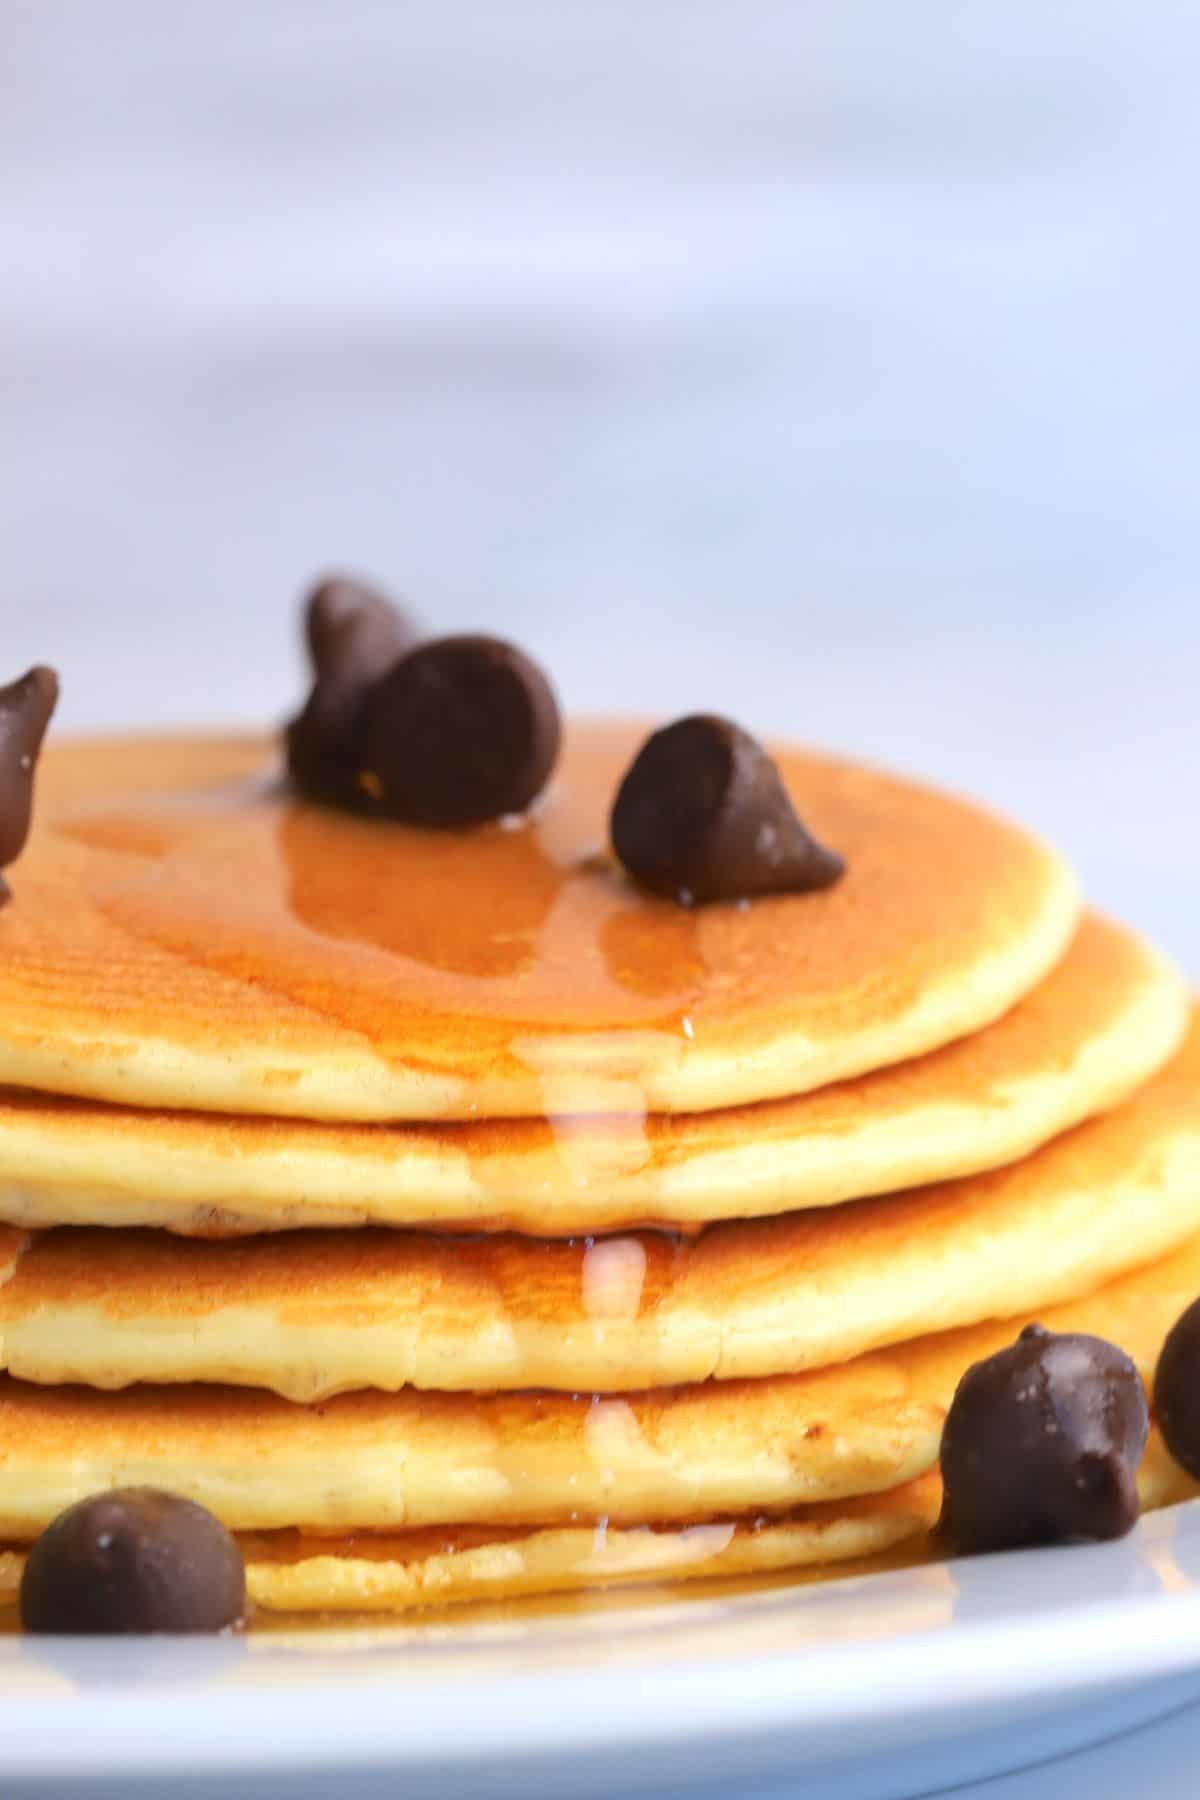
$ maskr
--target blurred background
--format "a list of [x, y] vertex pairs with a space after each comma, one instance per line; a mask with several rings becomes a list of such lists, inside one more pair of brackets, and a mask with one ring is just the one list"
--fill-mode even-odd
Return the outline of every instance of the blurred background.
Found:
[[1099, 897], [1165, 939], [1200, 977], [1198, 782], [1200, 359], [1198, 17], [1186, 0], [873, 0], [648, 0], [589, 7], [557, 0], [211, 0], [203, 8], [118, 0], [0, 0], [0, 544], [5, 668], [52, 657], [66, 672], [65, 724], [276, 720], [300, 693], [295, 607], [309, 578], [333, 565], [376, 576], [443, 628], [481, 626], [514, 636], [547, 663], [570, 707], [668, 713], [701, 705], [922, 771], [1025, 815], [1070, 848]]

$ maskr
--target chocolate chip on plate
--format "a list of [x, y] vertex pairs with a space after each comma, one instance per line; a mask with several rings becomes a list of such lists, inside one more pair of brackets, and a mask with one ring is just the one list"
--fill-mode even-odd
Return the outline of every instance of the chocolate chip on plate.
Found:
[[372, 688], [367, 704], [365, 755], [366, 783], [380, 813], [398, 821], [432, 827], [466, 827], [524, 811], [545, 787], [557, 760], [562, 735], [558, 703], [546, 676], [526, 655], [509, 643], [481, 634], [436, 638], [407, 654]]
[[1009, 1347], [972, 1367], [961, 1380], [945, 1423], [941, 1451], [944, 1498], [941, 1529], [952, 1549], [967, 1554], [1080, 1540], [1104, 1540], [1122, 1536], [1134, 1527], [1140, 1514], [1136, 1475], [1148, 1434], [1148, 1408], [1141, 1378], [1129, 1357], [1105, 1340], [1081, 1334], [1056, 1334], [1033, 1324]]
[[63, 1512], [48, 1527], [30, 1551], [20, 1589], [21, 1620], [27, 1631], [57, 1635], [218, 1632], [237, 1625], [244, 1619], [246, 1597], [244, 1565], [238, 1546], [223, 1525], [205, 1508], [174, 1495], [147, 1488], [132, 1488], [95, 1495]]
[[1200, 1480], [1200, 1299], [1185, 1310], [1166, 1338], [1158, 1363], [1153, 1388], [1154, 1413], [1170, 1455], [1194, 1478]]
[[[0, 689], [0, 867], [7, 867], [17, 860], [26, 845], [31, 822], [35, 772], [40, 751], [60, 694], [57, 672], [39, 665], [11, 684]], [[0, 903], [9, 896], [7, 886], [0, 877]]]
[[296, 784], [311, 797], [354, 805], [363, 799], [357, 784], [363, 761], [366, 699], [371, 686], [418, 640], [419, 628], [414, 620], [377, 590], [344, 576], [323, 580], [313, 591], [306, 605], [305, 630], [315, 681], [304, 709], [286, 728], [288, 770]]
[[831, 886], [845, 872], [842, 858], [815, 841], [797, 816], [776, 766], [755, 738], [724, 717], [694, 714], [657, 731], [643, 745], [621, 784], [612, 813], [611, 834], [614, 851], [628, 872], [647, 889], [687, 904], [813, 891]]

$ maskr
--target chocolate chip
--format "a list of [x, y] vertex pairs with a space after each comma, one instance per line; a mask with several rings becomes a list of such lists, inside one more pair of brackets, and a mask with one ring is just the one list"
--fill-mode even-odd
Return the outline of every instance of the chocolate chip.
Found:
[[94, 1496], [61, 1513], [40, 1537], [29, 1555], [20, 1589], [21, 1620], [28, 1631], [58, 1635], [217, 1632], [241, 1623], [245, 1610], [245, 1574], [240, 1550], [224, 1526], [205, 1508], [176, 1496], [146, 1488], [129, 1488]]
[[842, 858], [812, 839], [794, 810], [776, 766], [755, 739], [726, 718], [695, 714], [658, 731], [643, 745], [621, 784], [611, 816], [613, 849], [628, 872], [648, 890], [689, 904], [822, 889], [831, 886], [845, 872]]
[[1155, 1375], [1153, 1394], [1155, 1416], [1170, 1454], [1195, 1479], [1200, 1480], [1200, 1299], [1183, 1313], [1166, 1338]]
[[381, 814], [411, 824], [439, 827], [469, 826], [525, 810], [543, 789], [557, 760], [562, 735], [556, 697], [542, 671], [513, 645], [487, 636], [456, 636], [434, 640], [409, 653], [373, 688], [367, 706], [366, 783]]
[[358, 686], [376, 679], [415, 644], [420, 633], [416, 621], [378, 590], [350, 578], [334, 577], [322, 581], [312, 592], [306, 605], [305, 630], [315, 678]]
[[946, 1421], [941, 1448], [944, 1501], [941, 1529], [954, 1549], [967, 1554], [1077, 1540], [1103, 1540], [1123, 1536], [1137, 1523], [1139, 1508], [1136, 1475], [1148, 1435], [1148, 1410], [1143, 1385], [1134, 1364], [1121, 1350], [1101, 1339], [1079, 1334], [1056, 1335], [1035, 1324], [1023, 1331], [1015, 1344], [971, 1368], [959, 1385]]
[[[0, 867], [7, 867], [17, 860], [26, 845], [31, 821], [35, 771], [42, 744], [59, 697], [59, 681], [54, 669], [38, 666], [10, 685], [0, 689]], [[0, 903], [9, 896], [7, 886], [0, 877]]]
[[357, 782], [364, 762], [366, 701], [369, 689], [415, 643], [420, 631], [415, 621], [375, 589], [341, 576], [320, 583], [307, 601], [304, 629], [316, 679], [303, 711], [286, 728], [288, 770], [296, 784], [312, 797], [354, 806], [363, 800]]

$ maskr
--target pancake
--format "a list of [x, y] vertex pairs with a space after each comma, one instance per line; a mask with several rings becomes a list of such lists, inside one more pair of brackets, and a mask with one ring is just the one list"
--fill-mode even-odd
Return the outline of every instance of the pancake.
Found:
[[76, 1387], [44, 1388], [0, 1378], [0, 1539], [30, 1540], [61, 1508], [108, 1486], [148, 1484], [179, 1492], [210, 1506], [232, 1529], [354, 1532], [449, 1525], [523, 1526], [689, 1524], [726, 1515], [776, 1513], [891, 1491], [935, 1468], [944, 1414], [965, 1369], [1009, 1342], [1036, 1315], [1052, 1329], [1088, 1331], [1121, 1343], [1149, 1379], [1168, 1329], [1200, 1288], [1199, 1234], [1173, 1256], [1063, 1308], [1024, 1308], [1013, 1318], [905, 1344], [829, 1369], [753, 1382], [718, 1383], [607, 1399], [550, 1394], [484, 1395], [353, 1393], [307, 1409], [254, 1389], [137, 1387], [117, 1394]]
[[[719, 1521], [672, 1529], [561, 1528], [528, 1532], [462, 1528], [325, 1538], [291, 1532], [240, 1535], [251, 1605], [275, 1612], [395, 1612], [655, 1581], [697, 1581], [855, 1562], [927, 1533], [938, 1512], [938, 1484], [928, 1479], [892, 1493], [836, 1506], [806, 1508], [779, 1520]], [[0, 1551], [0, 1606], [15, 1604], [24, 1562], [22, 1550]]]
[[[932, 1476], [883, 1495], [772, 1519], [719, 1522], [673, 1530], [604, 1531], [563, 1530], [481, 1541], [463, 1535], [440, 1543], [384, 1536], [370, 1542], [319, 1542], [298, 1534], [246, 1539], [248, 1593], [253, 1604], [269, 1612], [401, 1611], [648, 1582], [689, 1582], [806, 1571], [871, 1573], [871, 1559], [888, 1569], [902, 1545], [930, 1560], [942, 1554], [931, 1533], [940, 1509], [940, 1483]], [[1171, 1462], [1155, 1432], [1138, 1482], [1144, 1511], [1199, 1496], [1200, 1489]]]
[[261, 1392], [214, 1387], [138, 1388], [115, 1394], [74, 1387], [39, 1388], [0, 1377], [0, 1537], [28, 1538], [63, 1507], [104, 1486], [148, 1483], [202, 1499], [234, 1529], [267, 1530], [293, 1526], [339, 1531], [450, 1525], [688, 1522], [724, 1511], [779, 1510], [882, 1491], [926, 1471], [936, 1451], [942, 1416], [938, 1404], [911, 1395], [902, 1360], [883, 1360], [823, 1378], [818, 1374], [753, 1383], [713, 1384], [612, 1398], [528, 1394], [501, 1396], [354, 1393], [314, 1408], [300, 1408]]
[[[693, 1583], [790, 1573], [795, 1576], [865, 1575], [941, 1556], [933, 1531], [942, 1501], [938, 1477], [931, 1475], [885, 1494], [795, 1511], [782, 1517], [720, 1520], [689, 1526], [627, 1529], [568, 1526], [526, 1532], [460, 1527], [336, 1537], [289, 1531], [240, 1535], [251, 1605], [266, 1613], [400, 1613], [630, 1586], [640, 1583]], [[1172, 1463], [1157, 1432], [1152, 1432], [1138, 1482], [1143, 1511], [1195, 1498], [1200, 1488]], [[24, 1562], [23, 1549], [0, 1550], [0, 1606], [15, 1606]], [[931, 1595], [937, 1617], [952, 1600], [953, 1589]]]
[[[401, 1611], [655, 1581], [690, 1582], [794, 1572], [865, 1574], [895, 1566], [897, 1549], [908, 1546], [910, 1558], [936, 1559], [942, 1552], [931, 1534], [940, 1508], [940, 1483], [931, 1476], [884, 1495], [772, 1519], [719, 1522], [673, 1530], [603, 1531], [559, 1530], [498, 1539], [461, 1534], [439, 1542], [404, 1536], [331, 1543], [293, 1534], [246, 1538], [248, 1592], [254, 1605], [270, 1612]], [[1200, 1496], [1200, 1488], [1169, 1460], [1158, 1434], [1153, 1432], [1138, 1483], [1144, 1511]]]
[[867, 1501], [803, 1510], [780, 1520], [725, 1520], [673, 1529], [566, 1528], [495, 1538], [486, 1534], [410, 1540], [406, 1537], [324, 1543], [302, 1536], [246, 1539], [247, 1585], [252, 1603], [269, 1611], [399, 1611], [647, 1582], [710, 1580], [848, 1563], [884, 1553], [927, 1532], [936, 1519], [938, 1484], [929, 1480]]
[[42, 761], [36, 829], [22, 861], [20, 901], [0, 914], [0, 1082], [136, 1106], [369, 1121], [705, 1111], [796, 1094], [930, 1051], [993, 1022], [1039, 982], [1065, 950], [1079, 915], [1075, 880], [1056, 854], [1024, 832], [961, 800], [845, 761], [796, 750], [782, 754], [782, 772], [807, 823], [848, 859], [849, 875], [827, 893], [689, 909], [641, 894], [604, 853], [609, 804], [642, 733], [638, 727], [590, 724], [571, 730], [556, 782], [532, 818], [456, 834], [382, 825], [291, 801], [276, 781], [276, 751], [264, 740], [213, 738], [92, 739], [52, 747]]
[[369, 1228], [207, 1242], [148, 1232], [67, 1229], [28, 1238], [0, 1292], [0, 1365], [27, 1381], [115, 1386], [136, 1382], [216, 1381], [264, 1387], [301, 1402], [360, 1387], [490, 1391], [530, 1388], [601, 1392], [780, 1374], [840, 1362], [874, 1348], [1083, 1295], [1125, 1270], [1160, 1257], [1200, 1228], [1200, 1013], [1183, 1050], [1133, 1100], [1006, 1169], [838, 1207], [711, 1226], [691, 1241], [648, 1232], [599, 1239], [535, 1240], [494, 1234], [460, 1238]]
[[1188, 1026], [1185, 982], [1158, 952], [1124, 929], [1089, 915], [1059, 966], [1004, 1018], [979, 1033], [911, 1062], [804, 1095], [741, 1109], [687, 1115], [374, 1126], [138, 1110], [13, 1090], [0, 1093], [0, 1219], [32, 1226], [71, 1224], [154, 1226], [197, 1235], [366, 1224], [525, 1230], [544, 1235], [603, 1231], [644, 1224], [680, 1226], [831, 1204], [1006, 1164], [1129, 1095], [1171, 1056]]

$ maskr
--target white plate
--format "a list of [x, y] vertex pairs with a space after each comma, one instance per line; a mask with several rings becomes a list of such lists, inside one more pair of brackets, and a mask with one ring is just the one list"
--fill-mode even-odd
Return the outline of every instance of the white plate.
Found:
[[825, 1583], [686, 1599], [598, 1597], [561, 1613], [502, 1613], [397, 1626], [270, 1633], [238, 1641], [8, 1639], [0, 1648], [0, 1763], [6, 1800], [28, 1793], [137, 1795], [214, 1792], [322, 1796], [604, 1795], [723, 1783], [743, 1787], [789, 1770], [809, 1800], [893, 1800], [1032, 1763], [1165, 1713], [1200, 1694], [1200, 1502], [1155, 1514], [1122, 1544], [1009, 1555]]

